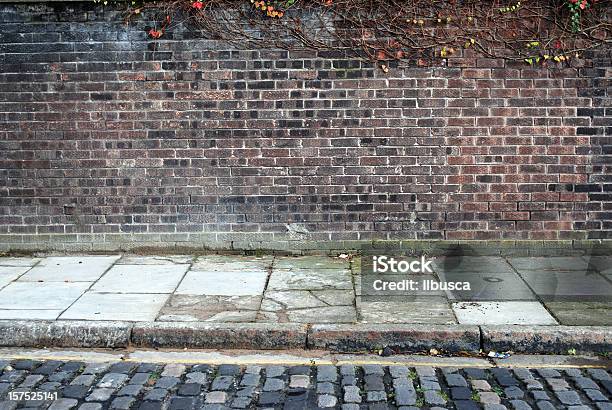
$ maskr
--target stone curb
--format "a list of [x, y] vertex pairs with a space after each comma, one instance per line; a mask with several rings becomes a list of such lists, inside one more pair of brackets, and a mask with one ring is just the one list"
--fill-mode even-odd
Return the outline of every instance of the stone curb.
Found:
[[324, 349], [343, 352], [370, 351], [387, 347], [400, 352], [427, 352], [432, 348], [442, 351], [454, 353], [464, 351], [477, 353], [480, 349], [480, 331], [478, 326], [457, 325], [382, 324], [340, 325], [328, 324], [330, 325], [313, 325], [309, 334], [307, 348]]
[[37, 321], [15, 320], [0, 320], [0, 346], [41, 347], [72, 347], [95, 348], [121, 348], [129, 346], [132, 324], [125, 322], [99, 321]]
[[516, 352], [531, 353], [568, 354], [568, 350], [574, 349], [578, 352], [609, 352], [612, 348], [612, 328], [600, 326], [550, 326], [507, 325], [503, 326], [481, 326], [483, 350], [507, 351], [511, 350]]
[[307, 325], [282, 323], [283, 324], [253, 323], [187, 323], [165, 322], [144, 322], [135, 324], [132, 330], [132, 344], [139, 347], [196, 348], [221, 349], [279, 349], [304, 348], [306, 344], [307, 332]]
[[609, 352], [612, 347], [612, 328], [597, 326], [531, 326], [517, 325], [493, 326], [398, 324], [322, 324], [214, 323], [141, 322], [137, 323], [100, 321], [48, 321], [0, 320], [0, 347], [125, 348], [130, 346], [150, 348], [253, 349], [273, 350], [288, 349], [319, 349], [350, 353], [372, 351], [387, 347], [396, 352], [427, 352], [432, 348], [448, 353], [490, 351], [513, 351], [519, 353], [567, 354], [571, 348], [580, 353]]

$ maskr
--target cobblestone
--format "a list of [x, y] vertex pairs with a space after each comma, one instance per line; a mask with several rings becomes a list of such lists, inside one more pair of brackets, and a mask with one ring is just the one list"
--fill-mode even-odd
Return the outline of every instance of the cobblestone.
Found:
[[[421, 406], [459, 410], [525, 410], [533, 408], [539, 410], [612, 410], [607, 385], [612, 383], [608, 373], [602, 369], [511, 369], [505, 368], [469, 369], [368, 365], [363, 366], [345, 365], [340, 366], [320, 365], [315, 369], [309, 366], [279, 366], [195, 365], [117, 364], [94, 365], [77, 362], [24, 361], [10, 362], [0, 376], [9, 381], [0, 384], [0, 410], [10, 410], [35, 407], [48, 410], [189, 410], [234, 408], [239, 409], [282, 409], [286, 410], [319, 408], [416, 410]], [[61, 397], [56, 401], [10, 402], [7, 398], [8, 391], [58, 391]]]

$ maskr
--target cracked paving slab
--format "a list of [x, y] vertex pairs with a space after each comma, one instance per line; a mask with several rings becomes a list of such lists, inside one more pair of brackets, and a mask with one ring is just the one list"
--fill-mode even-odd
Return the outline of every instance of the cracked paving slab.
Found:
[[359, 319], [361, 323], [413, 323], [436, 324], [455, 324], [456, 320], [448, 301], [445, 297], [434, 297], [418, 296], [414, 297], [390, 296], [384, 296], [383, 298], [361, 297], [357, 298], [357, 311], [359, 315]]
[[161, 311], [157, 321], [185, 321], [189, 322], [200, 321], [233, 322], [255, 322], [262, 298], [260, 296], [206, 296], [184, 295], [174, 295], [168, 301]]
[[211, 272], [267, 272], [272, 264], [273, 260], [273, 256], [264, 256], [260, 257], [252, 256], [228, 255], [209, 255], [198, 257], [193, 264], [192, 270], [196, 271]]
[[258, 316], [258, 322], [283, 322], [306, 323], [351, 323], [356, 322], [356, 314], [354, 306], [354, 294], [352, 290], [327, 290], [297, 291], [269, 291], [265, 293], [261, 306], [261, 310]]
[[175, 255], [153, 256], [124, 255], [114, 264], [119, 265], [164, 265], [183, 264], [187, 264], [192, 263], [195, 257], [191, 255]]
[[353, 289], [352, 279], [349, 270], [341, 269], [340, 270], [334, 269], [308, 270], [304, 269], [296, 270], [288, 270], [274, 269], [271, 275], [267, 290], [327, 290], [325, 289], [349, 290]]
[[299, 257], [276, 257], [274, 264], [274, 268], [277, 269], [297, 270], [304, 269], [349, 269], [349, 260], [342, 258], [335, 258], [323, 256], [301, 256]]

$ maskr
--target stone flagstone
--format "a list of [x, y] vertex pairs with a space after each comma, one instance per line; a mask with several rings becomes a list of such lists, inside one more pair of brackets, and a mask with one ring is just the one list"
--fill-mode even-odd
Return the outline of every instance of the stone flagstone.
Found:
[[169, 295], [153, 294], [131, 294], [127, 293], [123, 294], [103, 293], [87, 292], [63, 314], [59, 319], [85, 320], [152, 321], [154, 321]]
[[463, 302], [453, 303], [452, 307], [460, 324], [513, 325], [511, 324], [534, 325], [557, 325], [556, 321], [540, 303], [534, 302], [502, 301], [504, 302]]
[[261, 302], [261, 296], [209, 296], [187, 295], [172, 295], [160, 313], [157, 321], [207, 321], [230, 322], [255, 322]]
[[262, 295], [268, 276], [267, 272], [252, 272], [248, 271], [238, 272], [212, 272], [188, 271], [175, 293], [185, 295], [216, 295], [225, 296]]
[[93, 285], [92, 290], [98, 292], [131, 293], [171, 293], [174, 291], [186, 272], [189, 265], [183, 264], [161, 265], [147, 265], [118, 265], [113, 267], [98, 281]]
[[0, 266], [0, 288], [2, 288], [18, 278], [30, 269], [30, 267], [24, 266], [26, 267], [14, 266]]
[[102, 275], [119, 258], [118, 254], [117, 256], [78, 256], [56, 257], [48, 257], [41, 260], [39, 264], [34, 267], [19, 279], [21, 281], [49, 281], [62, 282], [66, 281], [77, 282], [92, 282], [98, 280]]
[[362, 297], [357, 299], [357, 309], [359, 316], [360, 322], [367, 323], [412, 323], [435, 324], [452, 324], [456, 322], [453, 312], [447, 299], [443, 297], [422, 297], [406, 298], [399, 296], [385, 296], [383, 300], [371, 301]]
[[69, 307], [90, 285], [90, 283], [84, 282], [13, 282], [0, 291], [0, 309], [14, 309], [63, 310]]
[[304, 269], [296, 270], [278, 270], [274, 269], [272, 273], [268, 286], [268, 290], [282, 291], [283, 290], [311, 290], [354, 289], [349, 270], [331, 270], [333, 269], [309, 270]]

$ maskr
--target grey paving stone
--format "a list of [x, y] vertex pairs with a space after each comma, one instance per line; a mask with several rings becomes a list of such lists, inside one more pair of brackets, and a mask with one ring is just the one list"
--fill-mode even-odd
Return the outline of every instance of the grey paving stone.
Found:
[[129, 378], [128, 374], [118, 373], [108, 373], [103, 376], [103, 378], [98, 382], [97, 386], [101, 388], [111, 388], [116, 389], [122, 386]]
[[354, 376], [343, 376], [341, 380], [341, 384], [342, 386], [351, 385], [357, 385], [358, 379]]
[[218, 374], [221, 376], [234, 376], [239, 375], [241, 371], [240, 366], [236, 365], [220, 365], [217, 370], [218, 370]]
[[522, 400], [511, 400], [510, 403], [511, 407], [516, 410], [528, 410], [532, 408], [528, 403]]
[[566, 405], [578, 405], [582, 404], [581, 400], [578, 394], [574, 391], [556, 391], [555, 394], [558, 400], [562, 403]]
[[453, 402], [455, 406], [456, 410], [478, 410], [480, 409], [479, 405], [475, 402], [471, 400], [457, 400]]
[[542, 401], [537, 401], [536, 405], [539, 410], [556, 410], [556, 408], [550, 401], [546, 401], [540, 400]]
[[241, 388], [236, 391], [235, 395], [238, 397], [254, 397], [254, 396], [256, 392], [256, 388], [253, 386], [249, 386], [247, 387]]
[[308, 366], [291, 366], [293, 367], [289, 367], [288, 372], [289, 375], [310, 375], [311, 371], [310, 367]]
[[331, 408], [336, 406], [337, 404], [337, 399], [335, 396], [331, 395], [323, 394], [325, 395], [319, 395], [318, 397], [317, 404], [318, 402], [318, 407], [323, 408]]
[[149, 378], [151, 377], [151, 373], [136, 373], [129, 379], [128, 384], [141, 385], [143, 385], [148, 382]]
[[535, 390], [531, 392], [532, 397], [537, 401], [543, 400], [544, 401], [548, 401], [551, 399], [550, 398], [547, 392], [539, 390]]
[[118, 397], [113, 400], [110, 405], [110, 409], [125, 410], [129, 410], [131, 406], [135, 403], [135, 399], [132, 397], [126, 396], [124, 397]]
[[74, 377], [74, 373], [72, 372], [61, 371], [52, 374], [48, 377], [48, 381], [54, 382], [58, 382], [62, 383], [66, 382], [70, 380]]
[[110, 367], [110, 363], [89, 363], [85, 368], [82, 373], [82, 374], [87, 375], [96, 375], [104, 372]]
[[529, 390], [542, 390], [543, 388], [543, 386], [541, 382], [537, 380], [533, 379], [527, 379], [526, 381], [525, 379], [526, 387]]
[[487, 374], [485, 370], [484, 369], [476, 368], [465, 368], [464, 371], [468, 378], [473, 379], [487, 379]]
[[189, 383], [207, 384], [208, 377], [206, 373], [200, 372], [192, 372], [186, 374], [186, 382]]
[[358, 404], [352, 403], [345, 404], [347, 403], [343, 404], [341, 408], [343, 410], [360, 410], [360, 406]]
[[200, 394], [202, 385], [194, 383], [193, 383], [189, 383], [185, 384], [181, 384], [179, 388], [177, 394], [180, 396], [196, 396]]
[[317, 381], [322, 382], [336, 382], [338, 377], [337, 370], [336, 366], [328, 365], [323, 365], [321, 366], [317, 366]]
[[451, 387], [468, 387], [467, 381], [466, 381], [464, 377], [458, 374], [449, 374], [445, 376], [447, 384]]
[[282, 394], [278, 392], [264, 392], [259, 395], [259, 399], [258, 402], [260, 406], [273, 406], [281, 402], [283, 398]]
[[87, 386], [74, 385], [71, 385], [64, 387], [62, 391], [62, 396], [68, 398], [83, 399], [88, 393], [90, 388]]
[[385, 391], [368, 391], [366, 394], [366, 400], [369, 402], [382, 402], [387, 400], [387, 395]]
[[240, 382], [241, 387], [242, 386], [258, 386], [261, 380], [261, 376], [258, 374], [245, 374], [242, 378]]
[[612, 376], [604, 369], [594, 368], [596, 369], [587, 369], [587, 373], [594, 379], [599, 380], [612, 380]]
[[[40, 364], [38, 363], [40, 362], [36, 361], [27, 359], [23, 359], [21, 360], [17, 360], [13, 362], [12, 367], [17, 370], [26, 370], [31, 371]], [[0, 365], [0, 369], [5, 366]]]
[[180, 379], [175, 377], [160, 377], [155, 383], [155, 387], [157, 388], [166, 389], [170, 389], [174, 387], [178, 384], [180, 383]]
[[612, 410], [612, 403], [608, 402], [596, 402], [595, 405], [599, 410]]
[[515, 369], [514, 370], [514, 375], [518, 378], [524, 381], [529, 379], [533, 379], [535, 377], [534, 376], [530, 370], [525, 368], [517, 368]]
[[557, 378], [548, 378], [550, 379], [546, 379], [546, 382], [553, 391], [563, 391], [568, 389], [569, 385], [567, 381], [563, 379]]
[[53, 373], [64, 363], [60, 361], [49, 360], [51, 361], [47, 361], [40, 366], [36, 368], [33, 372], [35, 374], [51, 375]]
[[506, 410], [507, 408], [506, 406], [499, 404], [486, 404], [482, 407], [484, 407], [484, 410]]
[[425, 366], [416, 366], [415, 369], [419, 378], [428, 377], [435, 377], [435, 369], [431, 367]]
[[356, 386], [345, 386], [344, 389], [344, 401], [347, 403], [360, 403], [361, 401], [360, 389]]
[[[46, 382], [37, 387], [41, 391], [56, 391], [63, 386], [59, 383], [53, 382]], [[0, 391], [1, 393], [2, 389], [0, 386]]]
[[427, 404], [434, 405], [444, 405], [446, 404], [446, 400], [442, 397], [441, 392], [433, 390], [427, 390], [425, 391], [424, 392], [424, 399]]
[[383, 375], [385, 374], [384, 369], [381, 365], [373, 364], [367, 364], [362, 366], [363, 372], [367, 375], [373, 374], [378, 375]]
[[304, 388], [304, 389], [308, 388], [310, 384], [310, 380], [309, 376], [305, 375], [292, 375], [291, 377], [290, 375], [290, 380], [289, 387], [292, 388]]
[[487, 404], [500, 404], [501, 402], [501, 398], [494, 392], [487, 391], [483, 391], [479, 393], [480, 401], [482, 403], [486, 405]]
[[70, 384], [75, 385], [92, 386], [95, 381], [96, 377], [97, 376], [88, 374], [84, 374], [76, 377], [72, 380]]
[[468, 400], [471, 398], [472, 392], [469, 388], [465, 387], [453, 387], [450, 389], [451, 393], [450, 395], [453, 400]]
[[356, 367], [353, 365], [341, 365], [339, 369], [340, 370], [340, 374], [344, 376], [355, 376], [356, 371]]
[[435, 381], [424, 380], [420, 382], [420, 387], [424, 390], [440, 390], [441, 388], [439, 383]]
[[487, 391], [491, 390], [491, 386], [488, 381], [484, 380], [476, 379], [475, 380], [471, 380], [471, 382], [473, 389], [480, 391]]
[[227, 393], [223, 391], [212, 391], [208, 393], [207, 393], [205, 397], [205, 402], [208, 404], [218, 404], [225, 403], [227, 399]]
[[364, 377], [365, 389], [368, 391], [381, 391], [385, 390], [383, 379], [380, 375], [367, 375]]
[[408, 367], [404, 366], [401, 366], [396, 365], [392, 366], [389, 366], [389, 372], [392, 378], [400, 378], [407, 377], [409, 371]]
[[102, 405], [98, 403], [83, 403], [79, 408], [79, 410], [100, 410], [102, 409]]
[[285, 382], [283, 380], [275, 378], [267, 378], [265, 382], [263, 387], [263, 391], [278, 391], [282, 390], [285, 386]]
[[108, 370], [109, 374], [112, 373], [121, 373], [126, 374], [131, 372], [137, 365], [137, 363], [127, 362], [118, 362], [113, 364], [112, 364]]
[[575, 383], [580, 389], [599, 389], [599, 386], [592, 380], [586, 377], [577, 377], [573, 379]]
[[520, 399], [524, 398], [525, 394], [523, 390], [516, 386], [511, 386], [504, 389], [505, 396], [509, 399]]
[[27, 374], [26, 371], [22, 370], [14, 370], [10, 371], [5, 371], [0, 377], [0, 383], [8, 383], [17, 384], [24, 380]]
[[169, 393], [168, 390], [160, 388], [154, 388], [146, 393], [144, 397], [145, 402], [146, 401], [163, 401]]
[[40, 375], [28, 375], [19, 386], [20, 387], [33, 387], [40, 383], [44, 378], [44, 376]]
[[138, 396], [143, 389], [144, 388], [140, 385], [134, 384], [128, 384], [122, 388], [117, 392], [117, 396]]
[[608, 399], [600, 390], [592, 389], [585, 389], [584, 392], [585, 394], [590, 400], [595, 401], [607, 401]]
[[403, 385], [395, 388], [395, 401], [398, 406], [411, 406], [416, 404], [417, 394], [415, 390], [412, 386], [408, 387], [407, 385]]
[[266, 377], [274, 378], [275, 377], [279, 377], [283, 375], [286, 371], [286, 367], [282, 366], [267, 366], [265, 369]]
[[162, 410], [162, 403], [160, 402], [146, 401], [142, 403], [141, 403], [139, 407], [137, 408], [140, 410]]
[[192, 397], [173, 397], [170, 401], [168, 408], [168, 410], [194, 410], [196, 403], [196, 399]]
[[55, 401], [49, 406], [48, 410], [69, 410], [74, 408], [78, 406], [78, 400], [74, 399], [63, 398]]
[[213, 390], [219, 391], [223, 391], [227, 390], [232, 386], [234, 382], [234, 378], [231, 376], [218, 376], [213, 380], [211, 388]]
[[317, 383], [317, 393], [320, 394], [334, 394], [335, 392], [335, 385], [329, 382], [323, 382], [321, 383]]
[[251, 405], [252, 401], [253, 400], [249, 397], [237, 397], [232, 400], [231, 405], [232, 408], [236, 408], [243, 409], [247, 408]]
[[111, 388], [97, 388], [92, 391], [90, 395], [87, 396], [85, 400], [89, 402], [93, 401], [98, 402], [103, 402], [109, 400], [111, 396], [115, 391], [115, 389]]
[[573, 378], [576, 377], [582, 377], [582, 374], [581, 369], [575, 368], [567, 368], [562, 371], [568, 376]]

